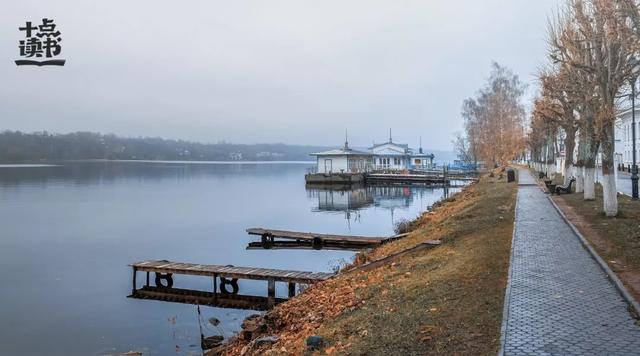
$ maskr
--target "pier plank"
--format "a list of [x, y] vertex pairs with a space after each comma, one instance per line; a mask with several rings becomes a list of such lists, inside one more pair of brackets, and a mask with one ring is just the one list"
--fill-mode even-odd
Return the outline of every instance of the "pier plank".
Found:
[[255, 242], [248, 242], [246, 249], [249, 250], [280, 250], [284, 249], [293, 250], [336, 250], [361, 251], [375, 246], [359, 244], [354, 245], [345, 243], [341, 244], [335, 244], [326, 242], [323, 246], [315, 247], [309, 242], [285, 241], [277, 241], [270, 243], [263, 244], [262, 242], [259, 241]]
[[175, 274], [209, 276], [215, 276], [227, 278], [249, 279], [256, 280], [266, 280], [273, 279], [280, 282], [303, 283], [313, 283], [333, 277], [334, 273], [294, 271], [288, 270], [268, 269], [252, 267], [240, 267], [216, 265], [211, 265], [179, 263], [164, 261], [144, 261], [129, 265], [135, 270], [143, 272], [171, 273]]
[[[146, 286], [133, 292], [128, 298], [163, 301], [186, 304], [205, 305], [215, 307], [266, 311], [270, 308], [269, 301], [267, 297], [245, 295], [234, 295], [193, 290], [173, 288], [162, 288]], [[275, 298], [274, 303], [278, 304], [283, 302], [287, 299]]]
[[371, 245], [382, 244], [391, 238], [389, 237], [378, 237], [356, 236], [347, 235], [323, 234], [308, 232], [301, 232], [260, 228], [250, 228], [245, 231], [250, 235], [269, 236], [276, 238], [288, 239], [306, 241], [312, 241], [318, 239], [324, 242], [333, 243], [344, 243], [356, 245], [360, 244]]

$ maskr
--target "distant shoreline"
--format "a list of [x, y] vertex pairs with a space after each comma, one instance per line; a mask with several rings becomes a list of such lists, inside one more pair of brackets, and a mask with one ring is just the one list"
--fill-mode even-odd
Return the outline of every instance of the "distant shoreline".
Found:
[[0, 168], [34, 168], [49, 167], [53, 167], [60, 166], [57, 164], [40, 164], [20, 163], [0, 163]]
[[0, 168], [16, 168], [39, 167], [51, 167], [60, 166], [66, 163], [83, 163], [81, 162], [94, 163], [103, 162], [108, 163], [112, 162], [125, 163], [153, 163], [176, 164], [196, 164], [203, 165], [242, 164], [292, 164], [311, 165], [317, 163], [314, 161], [199, 161], [195, 160], [191, 161], [177, 160], [120, 160], [98, 159], [80, 159], [76, 160], [55, 160], [48, 163], [30, 163], [14, 162], [0, 163]]
[[67, 161], [70, 162], [125, 162], [130, 163], [130, 162], [153, 163], [168, 163], [191, 164], [316, 164], [316, 161], [248, 161], [205, 161], [191, 160], [187, 161], [177, 160], [119, 160], [97, 159], [89, 159], [87, 160], [79, 160]]

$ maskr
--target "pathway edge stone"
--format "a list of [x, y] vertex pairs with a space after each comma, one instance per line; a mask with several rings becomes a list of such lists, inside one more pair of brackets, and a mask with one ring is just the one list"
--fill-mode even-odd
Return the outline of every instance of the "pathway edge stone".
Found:
[[514, 219], [511, 243], [510, 253], [508, 274], [507, 279], [507, 285], [505, 289], [505, 294], [503, 308], [503, 312], [501, 328], [500, 347], [497, 356], [504, 356], [506, 341], [508, 321], [511, 291], [511, 283], [510, 283], [512, 275], [514, 253], [515, 243], [517, 214], [518, 214], [518, 202], [517, 195], [519, 192], [519, 190], [516, 194], [516, 201], [514, 207]]
[[636, 319], [640, 319], [640, 304], [629, 292], [621, 281], [608, 265], [595, 250], [588, 241], [570, 221], [569, 221], [564, 213], [549, 195], [548, 199], [565, 222], [575, 234], [582, 245], [585, 248], [611, 281], [612, 281], [617, 290], [629, 305], [632, 316]]

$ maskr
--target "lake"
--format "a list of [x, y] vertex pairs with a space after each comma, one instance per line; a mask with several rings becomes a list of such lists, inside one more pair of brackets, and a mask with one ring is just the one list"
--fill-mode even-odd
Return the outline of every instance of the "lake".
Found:
[[[256, 164], [145, 162], [74, 162], [51, 166], [0, 166], [0, 269], [4, 272], [0, 300], [1, 331], [0, 336], [0, 355], [103, 355], [136, 350], [155, 355], [201, 354], [196, 306], [126, 298], [131, 293], [131, 270], [128, 263], [151, 259], [186, 262], [330, 272], [336, 266], [351, 260], [354, 253], [349, 251], [311, 250], [246, 250], [247, 242], [260, 240], [245, 234], [245, 228], [260, 227], [329, 233], [379, 236], [392, 234], [395, 221], [414, 218], [445, 194], [442, 188], [412, 187], [361, 187], [351, 190], [337, 190], [305, 187], [304, 174], [310, 163], [264, 163]], [[203, 318], [217, 317], [227, 337], [239, 330], [242, 319], [256, 311], [203, 307]], [[266, 282], [240, 283], [242, 294], [266, 295]], [[185, 286], [211, 290], [211, 280], [191, 278], [184, 281]], [[204, 323], [205, 335], [216, 335], [216, 329]], [[276, 295], [286, 297], [286, 286], [280, 286]], [[451, 187], [449, 194], [459, 190]]]

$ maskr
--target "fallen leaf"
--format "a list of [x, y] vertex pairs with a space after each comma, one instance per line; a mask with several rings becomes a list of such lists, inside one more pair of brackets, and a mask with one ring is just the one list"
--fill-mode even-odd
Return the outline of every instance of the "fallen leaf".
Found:
[[334, 353], [336, 349], [335, 346], [331, 346], [331, 347], [325, 349], [325, 354], [332, 354]]
[[436, 328], [435, 327], [434, 325], [427, 325], [422, 327], [420, 333], [424, 334], [432, 331]]

